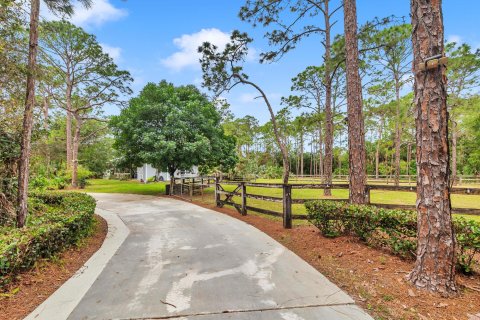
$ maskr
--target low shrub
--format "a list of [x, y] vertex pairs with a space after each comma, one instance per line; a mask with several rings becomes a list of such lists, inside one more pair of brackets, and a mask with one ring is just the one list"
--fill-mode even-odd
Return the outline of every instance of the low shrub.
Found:
[[467, 274], [472, 272], [472, 269], [475, 263], [474, 259], [476, 254], [480, 253], [480, 223], [471, 220], [467, 220], [463, 218], [454, 220], [454, 227], [456, 236], [458, 252], [458, 263], [461, 267], [462, 271]]
[[72, 245], [91, 233], [94, 221], [93, 216], [95, 208], [95, 201], [91, 196], [80, 193], [70, 193], [49, 192], [32, 195], [30, 199], [30, 212], [26, 227], [21, 229], [13, 228], [0, 228], [0, 290], [4, 289], [7, 284], [11, 282], [19, 272], [32, 267], [38, 259], [50, 257]]
[[[388, 248], [392, 253], [405, 258], [414, 258], [416, 254], [417, 232], [417, 213], [412, 210], [397, 210], [381, 208], [369, 205], [351, 205], [345, 202], [326, 200], [319, 200], [305, 203], [309, 221], [317, 227], [325, 237], [335, 237], [343, 235], [355, 236], [373, 246], [379, 248]], [[453, 220], [457, 243], [457, 263], [460, 270], [465, 273], [472, 273], [475, 262], [475, 255], [480, 252], [480, 223], [462, 218]]]

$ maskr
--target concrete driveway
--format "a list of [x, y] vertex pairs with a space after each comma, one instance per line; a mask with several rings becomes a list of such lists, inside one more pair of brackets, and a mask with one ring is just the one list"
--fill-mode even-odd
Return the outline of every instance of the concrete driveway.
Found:
[[264, 233], [245, 223], [220, 213], [177, 200], [135, 195], [97, 194], [98, 208], [106, 210], [119, 216], [130, 232], [124, 241], [70, 314], [68, 319], [180, 319], [184, 320], [225, 319], [305, 320], [322, 319], [371, 319], [365, 312], [355, 305], [351, 298], [312, 267]]

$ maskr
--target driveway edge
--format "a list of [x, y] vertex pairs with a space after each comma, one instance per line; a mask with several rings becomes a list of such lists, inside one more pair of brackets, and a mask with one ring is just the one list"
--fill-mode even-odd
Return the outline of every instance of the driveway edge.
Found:
[[46, 320], [67, 319], [70, 314], [78, 304], [94, 282], [103, 270], [106, 265], [130, 233], [130, 231], [117, 214], [109, 211], [97, 208], [96, 213], [106, 220], [108, 225], [108, 232], [102, 245], [98, 251], [66, 282], [24, 319], [27, 320]]

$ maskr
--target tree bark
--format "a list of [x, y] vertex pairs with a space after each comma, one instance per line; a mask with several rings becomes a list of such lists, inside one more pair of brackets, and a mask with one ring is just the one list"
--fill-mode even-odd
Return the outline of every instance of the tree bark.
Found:
[[382, 115], [378, 129], [379, 137], [377, 141], [375, 159], [375, 177], [377, 181], [379, 178], [379, 171], [380, 151], [380, 146], [382, 138], [383, 132], [384, 121], [384, 117]]
[[313, 139], [312, 139], [310, 151], [310, 162], [309, 175], [313, 175], [312, 169], [313, 161]]
[[319, 122], [319, 141], [318, 145], [319, 157], [319, 174], [322, 178], [324, 174], [324, 160], [322, 151], [323, 139], [321, 122]]
[[23, 123], [21, 147], [21, 153], [18, 166], [18, 194], [17, 223], [17, 227], [21, 228], [25, 225], [28, 209], [27, 201], [28, 197], [29, 167], [29, 163], [31, 147], [31, 139], [33, 124], [33, 111], [35, 104], [35, 89], [36, 73], [38, 42], [38, 26], [40, 6], [40, 0], [31, 0], [30, 21], [29, 41], [28, 70], [26, 89], [26, 99]]
[[67, 77], [66, 100], [66, 154], [67, 170], [71, 170], [73, 162], [72, 164], [73, 159], [72, 154], [73, 152], [72, 147], [73, 143], [72, 130], [72, 113], [71, 96], [73, 87], [71, 83], [70, 76], [69, 72], [67, 72]]
[[[332, 100], [332, 77], [330, 68], [331, 54], [331, 28], [329, 10], [329, 2], [328, 0], [324, 2], [325, 40], [325, 55], [324, 59], [325, 71], [324, 77], [325, 87], [325, 155], [323, 172], [324, 176], [324, 184], [332, 184], [333, 158], [333, 123]], [[324, 189], [324, 196], [331, 196], [331, 189]]]
[[296, 139], [296, 159], [295, 157], [296, 164], [296, 168], [295, 172], [297, 176], [299, 175], [300, 171], [300, 141], [299, 143], [300, 138]]
[[410, 168], [411, 156], [412, 146], [410, 142], [407, 145], [407, 175], [410, 183]]
[[418, 70], [418, 64], [424, 63], [427, 58], [444, 53], [444, 33], [441, 0], [411, 0], [411, 14], [413, 31], [412, 35], [415, 79], [414, 87], [415, 97], [416, 140], [417, 146], [416, 158], [417, 166], [417, 210], [418, 214], [417, 245], [417, 256], [414, 268], [409, 276], [410, 281], [416, 286], [432, 292], [437, 292], [443, 295], [450, 295], [457, 292], [455, 280], [455, 239], [452, 224], [450, 194], [449, 185], [450, 179], [448, 125], [448, 114], [446, 100], [446, 68], [441, 66], [425, 71]]
[[77, 114], [74, 114], [75, 120], [75, 130], [73, 139], [72, 152], [72, 164], [71, 168], [72, 172], [72, 179], [71, 184], [73, 188], [77, 188], [78, 186], [78, 154], [80, 142], [80, 138], [81, 128], [83, 124], [83, 120], [82, 117]]
[[170, 191], [169, 195], [171, 196], [174, 195], [174, 191], [175, 179], [174, 175], [176, 170], [177, 169], [169, 165], [168, 172], [169, 170], [170, 180]]
[[400, 87], [399, 80], [396, 75], [395, 80], [396, 102], [396, 108], [395, 131], [395, 168], [394, 185], [399, 186], [400, 167], [401, 147], [401, 138], [400, 109], [401, 105], [400, 96]]
[[362, 93], [361, 80], [359, 72], [357, 29], [356, 0], [344, 0], [344, 19], [346, 62], [347, 96], [348, 132], [349, 158], [349, 176], [350, 192], [349, 197], [350, 203], [359, 204], [363, 204], [367, 202], [366, 193], [366, 173], [365, 169], [366, 163], [365, 137], [362, 107]]
[[49, 110], [49, 100], [47, 96], [44, 96], [43, 106], [42, 108], [44, 119], [43, 126], [45, 131], [49, 130], [48, 129]]
[[457, 185], [457, 139], [458, 141], [457, 132], [457, 124], [456, 122], [452, 120], [451, 122], [452, 126], [452, 147], [451, 151], [452, 161], [452, 175], [451, 180], [453, 185]]
[[301, 132], [300, 139], [300, 175], [303, 176], [304, 174], [304, 136], [303, 132]]

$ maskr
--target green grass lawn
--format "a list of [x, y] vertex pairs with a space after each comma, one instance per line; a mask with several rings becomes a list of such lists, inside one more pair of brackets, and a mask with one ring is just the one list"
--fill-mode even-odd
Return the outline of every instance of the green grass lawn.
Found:
[[[388, 191], [380, 190], [371, 190], [371, 203], [377, 203], [407, 205], [415, 205], [416, 197], [416, 192], [410, 192]], [[452, 194], [452, 208], [469, 208], [480, 209], [480, 196], [472, 195], [466, 195]], [[292, 195], [294, 199], [325, 199], [329, 197], [323, 196], [323, 190], [317, 189], [292, 189]], [[273, 210], [278, 212], [282, 212], [282, 203], [277, 203], [254, 199], [247, 199], [248, 205], [265, 209]], [[282, 197], [282, 190], [280, 189], [253, 187], [247, 187], [247, 193], [269, 196]], [[333, 189], [331, 199], [348, 199], [348, 190], [344, 189]], [[303, 204], [294, 204], [292, 207], [294, 214], [306, 214], [306, 210]], [[454, 215], [457, 216], [463, 216], [470, 219], [475, 220], [480, 222], [480, 216], [468, 215]], [[233, 191], [236, 187], [232, 185], [223, 185], [224, 189], [228, 191]], [[272, 183], [272, 180], [260, 179], [256, 182]], [[239, 203], [238, 197], [234, 197], [235, 202]], [[213, 193], [213, 189], [205, 191]], [[273, 180], [274, 183], [278, 183], [281, 181]]]
[[85, 190], [86, 192], [99, 193], [126, 193], [135, 194], [152, 195], [156, 195], [165, 194], [165, 182], [152, 182], [145, 184], [139, 182], [135, 180], [123, 181], [118, 180], [98, 179], [92, 179], [88, 180], [88, 184]]
[[[85, 190], [85, 191], [95, 193], [123, 193], [153, 195], [165, 194], [165, 182], [161, 182], [144, 184], [134, 180], [126, 181], [99, 179], [91, 179]], [[407, 192], [371, 190], [371, 203], [397, 204], [414, 205], [416, 196], [415, 192]], [[452, 206], [459, 208], [476, 208], [480, 209], [480, 196], [461, 195], [455, 194], [452, 197]], [[294, 199], [326, 199], [323, 195], [323, 190], [317, 189], [293, 189], [292, 194]], [[282, 203], [271, 202], [254, 199], [247, 199], [248, 205], [265, 209], [282, 212]], [[282, 190], [271, 188], [247, 187], [247, 192], [253, 194], [282, 197]], [[214, 188], [209, 188], [204, 190], [204, 196], [200, 198], [203, 202], [214, 203]], [[344, 199], [348, 199], [348, 190], [344, 189], [333, 189], [331, 198]], [[293, 204], [293, 214], [306, 214], [306, 210], [303, 204]], [[480, 216], [466, 215], [462, 215], [466, 218], [472, 219], [480, 222]], [[234, 191], [235, 185], [223, 185], [224, 189], [228, 191]], [[278, 183], [278, 180], [259, 179], [257, 182], [261, 182]], [[233, 200], [239, 204], [239, 197], [234, 197]]]

